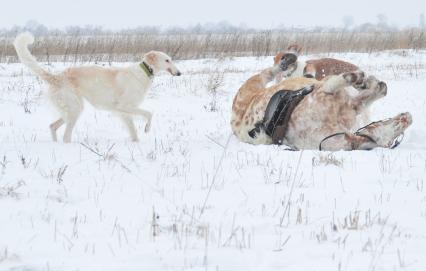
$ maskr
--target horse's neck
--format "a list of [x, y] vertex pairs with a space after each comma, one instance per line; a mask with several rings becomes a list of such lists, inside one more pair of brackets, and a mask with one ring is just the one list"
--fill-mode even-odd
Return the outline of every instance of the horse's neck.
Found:
[[238, 121], [242, 120], [242, 119], [248, 110], [251, 110], [250, 105], [257, 96], [263, 93], [266, 88], [267, 84], [274, 79], [278, 71], [276, 67], [265, 69], [260, 73], [249, 78], [240, 88], [237, 94], [234, 99], [233, 104], [233, 116], [232, 118]]
[[239, 90], [236, 98], [239, 99], [246, 99], [255, 95], [264, 90], [269, 82], [270, 82], [274, 79], [278, 72], [277, 68], [276, 67], [272, 67], [264, 70], [260, 73], [255, 75], [250, 78], [243, 84]]
[[302, 77], [304, 74], [304, 69], [306, 65], [306, 62], [304, 61], [299, 61], [301, 60], [297, 61], [297, 66], [296, 70], [292, 73], [290, 77]]

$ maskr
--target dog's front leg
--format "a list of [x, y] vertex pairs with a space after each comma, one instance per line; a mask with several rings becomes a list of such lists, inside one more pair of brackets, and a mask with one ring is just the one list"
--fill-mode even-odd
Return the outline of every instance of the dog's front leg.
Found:
[[151, 125], [152, 115], [154, 115], [150, 112], [149, 111], [138, 108], [117, 108], [116, 110], [120, 112], [121, 113], [132, 115], [136, 115], [144, 117], [146, 121], [145, 130], [146, 133], [150, 131]]

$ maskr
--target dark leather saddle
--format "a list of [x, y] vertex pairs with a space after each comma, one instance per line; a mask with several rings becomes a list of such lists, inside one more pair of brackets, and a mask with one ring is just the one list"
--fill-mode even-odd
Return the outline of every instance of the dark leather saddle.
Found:
[[315, 86], [311, 85], [295, 91], [289, 90], [281, 90], [275, 93], [271, 98], [267, 106], [263, 120], [255, 125], [255, 128], [249, 131], [249, 136], [253, 138], [263, 130], [266, 134], [272, 138], [273, 143], [279, 145], [283, 144], [284, 137], [287, 131], [287, 127], [292, 113], [297, 106], [304, 98], [307, 95], [313, 91], [314, 87]]

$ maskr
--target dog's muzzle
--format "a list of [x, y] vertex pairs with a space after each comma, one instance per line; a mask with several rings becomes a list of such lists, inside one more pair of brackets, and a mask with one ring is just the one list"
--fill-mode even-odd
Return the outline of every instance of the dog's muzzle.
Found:
[[167, 69], [167, 70], [171, 75], [176, 76], [180, 76], [183, 74], [178, 70], [176, 68], [176, 71], [174, 71], [170, 68]]

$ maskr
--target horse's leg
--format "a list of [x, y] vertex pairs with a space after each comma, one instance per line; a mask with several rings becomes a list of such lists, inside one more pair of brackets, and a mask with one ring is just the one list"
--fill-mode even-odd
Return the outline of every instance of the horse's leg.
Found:
[[[253, 90], [257, 90], [265, 88], [267, 84], [276, 78], [276, 77], [281, 75], [281, 73], [287, 69], [287, 66], [282, 64], [277, 64], [279, 65], [274, 65], [274, 66], [263, 70], [259, 73], [251, 77], [241, 86], [240, 91], [249, 90], [249, 91]], [[284, 61], [284, 60], [280, 62], [281, 63], [285, 62]]]
[[315, 65], [310, 63], [307, 63], [304, 68], [303, 72], [303, 76], [309, 78], [315, 78], [318, 80], [321, 80], [322, 78], [316, 78], [316, 71]]
[[[287, 68], [288, 63], [283, 64], [285, 60], [281, 60], [278, 64], [264, 70], [248, 79], [240, 88], [238, 92], [233, 101], [232, 109], [231, 126], [233, 131], [237, 136], [242, 126], [248, 125], [249, 121], [247, 120], [257, 116], [251, 116], [251, 105], [253, 101], [253, 97], [257, 94], [262, 94], [267, 84], [273, 80], [282, 71]], [[255, 138], [257, 132], [256, 131], [248, 135], [252, 138]], [[254, 128], [255, 123], [252, 123]]]
[[353, 98], [351, 102], [353, 107], [359, 112], [371, 105], [375, 101], [387, 95], [387, 86], [385, 82], [380, 81], [373, 76], [369, 76], [369, 77], [365, 79], [362, 83], [355, 87], [361, 90], [358, 95]]
[[350, 86], [355, 86], [363, 82], [364, 78], [364, 72], [360, 71], [355, 71], [357, 72], [353, 72], [343, 73], [339, 75], [329, 76], [329, 77], [325, 79], [324, 83], [320, 89], [320, 91], [323, 91], [328, 94], [335, 94], [341, 90], [345, 87]]

